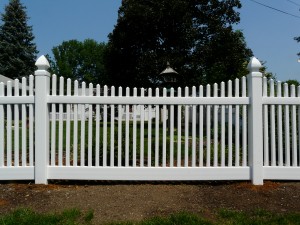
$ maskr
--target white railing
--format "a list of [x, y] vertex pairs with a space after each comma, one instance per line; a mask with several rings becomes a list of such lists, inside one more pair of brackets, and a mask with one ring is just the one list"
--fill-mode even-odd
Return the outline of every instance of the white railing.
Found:
[[[262, 184], [264, 179], [300, 179], [300, 134], [300, 89], [296, 98], [294, 86], [289, 87], [292, 94], [288, 94], [288, 85], [284, 85], [284, 96], [283, 98], [280, 81], [275, 92], [273, 80], [268, 86], [266, 80], [259, 71], [261, 65], [257, 59], [252, 58], [248, 67], [250, 71], [247, 83], [245, 77], [224, 83], [190, 88], [170, 89], [169, 96], [166, 89], [126, 89], [89, 84], [88, 89], [83, 81], [80, 92], [77, 81], [66, 80], [61, 76], [57, 82], [57, 77], [48, 73], [49, 64], [45, 57], [40, 57], [36, 64], [38, 69], [35, 73], [35, 90], [33, 86], [33, 76], [29, 78], [29, 94], [26, 90], [26, 79], [22, 79], [22, 96], [17, 91], [12, 97], [12, 88], [9, 82], [6, 88], [0, 83], [0, 179], [35, 179], [35, 183], [47, 183], [48, 179], [151, 180], [252, 180], [253, 184]], [[33, 138], [33, 129], [35, 129], [35, 142]], [[18, 87], [18, 79], [13, 86]], [[35, 109], [35, 118], [32, 117]]]

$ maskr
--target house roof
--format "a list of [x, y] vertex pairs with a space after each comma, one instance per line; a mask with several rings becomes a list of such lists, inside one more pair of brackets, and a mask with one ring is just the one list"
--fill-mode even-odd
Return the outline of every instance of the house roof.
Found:
[[3, 82], [6, 86], [8, 81], [9, 81], [13, 82], [14, 80], [7, 77], [5, 77], [5, 76], [0, 74], [0, 82]]
[[[5, 76], [0, 74], [0, 83], [3, 82], [5, 86], [7, 86], [7, 82], [10, 81], [11, 81], [11, 86], [14, 88], [15, 83], [14, 80]], [[20, 83], [19, 88], [20, 89], [22, 89], [22, 85]], [[27, 85], [26, 84], [26, 89], [29, 90], [29, 86]]]

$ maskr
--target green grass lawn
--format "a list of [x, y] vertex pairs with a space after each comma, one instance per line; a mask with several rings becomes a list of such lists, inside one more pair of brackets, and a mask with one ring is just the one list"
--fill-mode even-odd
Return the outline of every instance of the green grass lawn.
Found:
[[[113, 132], [111, 122], [107, 122], [107, 135], [105, 139], [103, 135], [104, 127], [103, 121], [99, 121], [99, 136], [96, 136], [96, 123], [93, 119], [92, 127], [92, 131], [91, 135], [92, 139], [91, 144], [89, 141], [89, 121], [85, 121], [84, 126], [84, 146], [82, 146], [82, 136], [81, 132], [83, 129], [81, 121], [77, 121], [77, 133], [74, 129], [74, 121], [70, 121], [69, 144], [71, 162], [75, 153], [74, 150], [74, 146], [77, 150], [77, 159], [80, 159], [82, 148], [85, 152], [85, 160], [87, 164], [88, 149], [90, 144], [92, 150], [93, 160], [93, 164], [95, 163], [96, 147], [96, 139], [99, 143], [99, 161], [103, 162], [103, 143], [106, 139], [107, 165], [111, 165], [109, 163], [112, 149], [114, 152], [114, 157], [115, 167], [118, 160], [119, 138], [118, 125], [118, 121], [114, 121]], [[125, 147], [128, 143], [129, 151], [129, 164], [132, 165], [133, 159], [134, 140], [135, 140], [137, 164], [141, 157], [141, 149], [143, 149], [145, 166], [147, 164], [149, 145], [151, 152], [151, 164], [155, 165], [156, 137], [156, 124], [152, 120], [151, 131], [149, 136], [148, 121], [144, 122], [143, 138], [141, 135], [141, 123], [137, 121], [135, 129], [132, 120], [129, 124], [129, 134], [126, 134], [126, 124], [124, 120], [122, 123], [121, 136], [121, 150], [122, 164], [125, 164]], [[184, 124], [181, 128], [181, 134], [179, 137], [177, 127], [174, 127], [173, 138], [173, 153], [174, 165], [176, 165], [180, 146], [181, 165], [183, 165], [187, 146], [188, 150], [187, 151], [190, 164], [191, 162], [193, 150], [192, 127], [189, 123], [189, 133], [187, 137], [185, 135], [185, 129]], [[163, 149], [164, 143], [165, 141], [166, 152], [165, 152], [167, 163], [170, 162], [171, 154], [171, 136], [169, 127], [166, 129], [165, 140], [163, 133], [163, 126], [161, 122], [159, 125], [158, 142], [159, 165], [162, 165]], [[60, 129], [59, 122], [55, 120], [55, 141], [53, 139], [52, 132], [54, 128], [51, 120], [50, 123], [50, 152], [53, 146], [52, 142], [55, 142], [55, 157], [57, 157], [60, 140], [59, 141]], [[66, 121], [63, 121], [62, 126], [62, 151], [65, 157], [66, 152], [67, 132], [67, 126]], [[196, 147], [195, 152], [196, 165], [199, 165], [199, 152], [200, 146], [199, 129], [197, 126], [197, 130], [195, 140]], [[206, 164], [207, 154], [207, 140], [206, 136], [203, 136], [203, 155], [204, 165]], [[210, 155], [211, 165], [213, 162], [214, 151], [213, 134], [214, 132], [212, 128], [211, 132]], [[218, 154], [218, 162], [221, 163], [221, 158], [220, 131], [218, 131], [219, 135]], [[233, 135], [232, 154], [232, 160], [234, 165], [236, 153], [235, 152], [234, 137]], [[21, 132], [22, 134], [21, 123], [19, 126], [19, 149], [21, 149], [22, 137]], [[226, 144], [225, 149], [225, 155], [226, 163], [228, 163], [228, 147]], [[241, 142], [240, 145], [239, 160], [241, 165], [242, 155]], [[27, 152], [29, 145], [29, 131], [27, 128]], [[15, 140], [12, 134], [12, 148], [14, 148]], [[204, 127], [203, 135], [206, 135], [206, 128]], [[136, 131], [135, 139], [133, 133], [134, 128]], [[78, 141], [74, 142], [75, 133]], [[126, 136], [129, 136], [129, 142], [126, 141]], [[113, 134], [113, 140], [111, 138]], [[227, 137], [225, 139], [227, 142]]]
[[77, 209], [66, 210], [61, 213], [51, 213], [43, 214], [37, 213], [29, 209], [18, 209], [13, 212], [6, 215], [0, 217], [0, 224], [3, 225], [17, 225], [15, 224], [22, 225], [48, 225], [63, 224], [67, 225], [78, 224], [89, 224], [93, 217], [93, 213], [89, 212], [85, 214], [83, 214]]
[[[226, 210], [221, 210], [212, 217], [208, 218], [202, 217], [204, 216], [188, 213], [179, 213], [164, 217], [155, 217], [138, 222], [127, 221], [106, 223], [113, 225], [128, 225], [132, 224], [143, 225], [197, 225], [195, 224], [212, 225], [222, 224], [229, 225], [262, 225], [266, 224], [279, 225], [296, 225], [300, 224], [300, 213], [294, 213], [276, 214], [261, 210], [259, 210], [252, 212], [241, 212]], [[75, 224], [100, 224], [93, 220], [93, 212], [81, 213], [80, 210], [74, 209], [64, 211], [61, 213], [54, 213], [40, 214], [28, 209], [20, 209], [6, 215], [0, 216], [0, 225], [16, 225], [14, 224], [23, 225], [51, 225], [66, 224], [70, 225]]]
[[[146, 165], [149, 148], [151, 145], [152, 165], [156, 164], [155, 163], [156, 136], [155, 123], [152, 122], [150, 135], [148, 135], [148, 122], [144, 121], [144, 128], [143, 137], [141, 137], [141, 126], [140, 122], [136, 122], [136, 136], [135, 140], [136, 152], [136, 156], [137, 162], [140, 158], [141, 152], [141, 145], [143, 145], [144, 158], [144, 162]], [[107, 122], [107, 134], [106, 138], [103, 137], [103, 130], [104, 125], [102, 121], [98, 124], [100, 128], [99, 137], [100, 152], [99, 157], [100, 163], [103, 158], [103, 144], [105, 138], [107, 144], [107, 163], [109, 166], [109, 161], [111, 149], [114, 151], [115, 163], [117, 163], [118, 151], [118, 121], [114, 122], [113, 130], [110, 122]], [[184, 125], [181, 129], [181, 135], [178, 137], [178, 130], [174, 126], [173, 139], [173, 152], [174, 166], [176, 164], [180, 146], [181, 163], [183, 163], [185, 154], [186, 142], [188, 147], [187, 153], [190, 161], [192, 157], [192, 127], [189, 123], [189, 134], [186, 138], [184, 131], [185, 131]], [[134, 142], [133, 134], [134, 127], [133, 122], [129, 122], [129, 140], [127, 144], [126, 139], [126, 124], [123, 120], [122, 124], [121, 135], [121, 144], [122, 152], [121, 150], [122, 164], [125, 164], [125, 147], [128, 143], [129, 151], [129, 164], [132, 165]], [[84, 126], [84, 146], [82, 149], [81, 132], [83, 129], [81, 121], [78, 121], [77, 126], [77, 141], [75, 145], [77, 145], [77, 158], [80, 159], [81, 150], [85, 149], [85, 155], [88, 155], [89, 140], [88, 121], [85, 121]], [[162, 165], [163, 147], [164, 140], [163, 131], [163, 126], [161, 123], [159, 126], [158, 138], [159, 150], [158, 149], [159, 157], [159, 165]], [[171, 155], [171, 138], [170, 129], [167, 127], [165, 137], [166, 155], [167, 163], [169, 162]], [[74, 134], [75, 136], [74, 127], [74, 122], [70, 120], [70, 150], [72, 155], [74, 146]], [[96, 130], [96, 124], [93, 120], [92, 133], [92, 141], [91, 145], [94, 156], [95, 155], [96, 139], [97, 141]], [[196, 165], [199, 165], [199, 131], [197, 130], [195, 138], [196, 147], [195, 151]], [[55, 137], [56, 149], [58, 149], [59, 141], [59, 122], [56, 120], [55, 127], [56, 136]], [[210, 159], [213, 164], [214, 147], [213, 138], [213, 130], [211, 130]], [[64, 121], [62, 125], [63, 129], [63, 150], [65, 153], [66, 147], [66, 121]], [[204, 135], [203, 140], [203, 159], [206, 160], [207, 156], [206, 148], [207, 148], [206, 138]], [[218, 162], [221, 163], [221, 147], [218, 143]], [[232, 149], [233, 163], [235, 160], [235, 147], [233, 143]], [[225, 157], [227, 162], [228, 154], [228, 146], [225, 146]], [[51, 132], [53, 128], [50, 122], [50, 138], [52, 142]], [[242, 157], [242, 151], [240, 147], [240, 164]], [[206, 134], [206, 130], [204, 130], [203, 134]], [[113, 143], [111, 139], [113, 133]], [[219, 141], [221, 137], [219, 133]]]

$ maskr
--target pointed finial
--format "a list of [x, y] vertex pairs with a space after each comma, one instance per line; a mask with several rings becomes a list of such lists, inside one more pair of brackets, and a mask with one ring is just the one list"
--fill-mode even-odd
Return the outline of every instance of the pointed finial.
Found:
[[257, 58], [253, 57], [249, 60], [251, 61], [249, 62], [247, 67], [250, 72], [259, 72], [259, 70], [262, 66], [260, 62]]
[[43, 54], [42, 56], [40, 56], [37, 60], [35, 64], [38, 68], [38, 70], [48, 70], [50, 67], [50, 65], [47, 59]]

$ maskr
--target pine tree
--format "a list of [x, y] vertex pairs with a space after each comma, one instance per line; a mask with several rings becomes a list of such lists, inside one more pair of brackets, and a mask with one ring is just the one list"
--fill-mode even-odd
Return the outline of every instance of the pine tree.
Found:
[[35, 68], [35, 61], [37, 52], [35, 43], [33, 42], [34, 38], [32, 31], [32, 26], [27, 26], [28, 17], [26, 13], [26, 7], [21, 4], [19, 0], [10, 0], [9, 4], [5, 8], [5, 12], [1, 16], [2, 23], [0, 26], [0, 74], [4, 75], [12, 79], [19, 78], [30, 75], [34, 72]]

